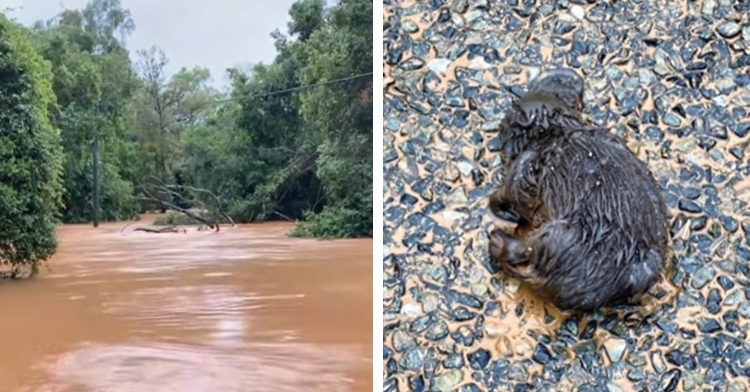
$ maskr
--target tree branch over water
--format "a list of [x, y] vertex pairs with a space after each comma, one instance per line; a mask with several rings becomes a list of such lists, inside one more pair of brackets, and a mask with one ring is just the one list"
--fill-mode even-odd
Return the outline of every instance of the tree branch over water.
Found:
[[[138, 199], [157, 203], [164, 207], [178, 212], [183, 214], [191, 219], [217, 231], [221, 230], [218, 217], [222, 217], [234, 226], [235, 224], [231, 218], [221, 207], [221, 201], [214, 193], [208, 190], [185, 185], [163, 184], [146, 184], [135, 187], [143, 193]], [[209, 212], [214, 218], [213, 220], [201, 214], [179, 206], [173, 202], [154, 195], [155, 194], [169, 195], [176, 199], [192, 206], [200, 206], [202, 210]], [[210, 195], [216, 205], [210, 206], [197, 198], [189, 198], [185, 196], [190, 193], [194, 193]]]

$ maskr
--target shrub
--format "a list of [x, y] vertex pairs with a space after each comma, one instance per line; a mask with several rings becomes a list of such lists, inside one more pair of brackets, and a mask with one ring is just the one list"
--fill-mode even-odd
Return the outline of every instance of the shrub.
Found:
[[[294, 237], [338, 238], [358, 237], [365, 233], [371, 232], [371, 219], [363, 221], [361, 212], [352, 209], [327, 207], [317, 215], [310, 212], [305, 213], [304, 221], [300, 222], [290, 231], [289, 236]], [[370, 228], [367, 227], [369, 221]]]

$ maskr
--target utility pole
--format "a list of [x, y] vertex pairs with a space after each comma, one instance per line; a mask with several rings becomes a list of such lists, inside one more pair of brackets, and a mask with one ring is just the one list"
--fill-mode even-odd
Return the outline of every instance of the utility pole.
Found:
[[99, 168], [99, 137], [95, 133], [93, 143], [93, 160], [92, 164], [93, 174], [93, 226], [96, 228], [99, 224], [99, 212], [100, 208], [99, 191], [100, 187]]

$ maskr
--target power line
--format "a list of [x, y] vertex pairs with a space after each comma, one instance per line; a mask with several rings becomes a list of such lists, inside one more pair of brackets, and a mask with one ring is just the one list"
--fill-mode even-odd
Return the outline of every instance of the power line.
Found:
[[[280, 90], [274, 91], [267, 93], [249, 96], [251, 98], [260, 98], [270, 96], [302, 90], [310, 88], [333, 84], [356, 79], [368, 76], [372, 76], [374, 72], [370, 72], [366, 73], [358, 74], [352, 76], [341, 78], [309, 85], [301, 86]], [[239, 98], [228, 98], [220, 100], [213, 101], [216, 103], [220, 103], [233, 101]], [[248, 98], [248, 97], [240, 97], [243, 98]]]

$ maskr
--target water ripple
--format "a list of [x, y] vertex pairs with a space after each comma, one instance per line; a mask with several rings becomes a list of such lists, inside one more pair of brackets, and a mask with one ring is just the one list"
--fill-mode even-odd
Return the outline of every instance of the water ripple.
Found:
[[90, 392], [97, 391], [120, 392], [215, 392], [287, 392], [298, 391], [343, 392], [348, 390], [350, 382], [342, 372], [354, 360], [342, 349], [324, 349], [308, 345], [296, 344], [256, 344], [241, 353], [198, 346], [149, 343], [146, 345], [108, 345], [88, 344], [59, 358], [45, 369], [51, 376], [43, 386], [28, 387], [24, 392]]

